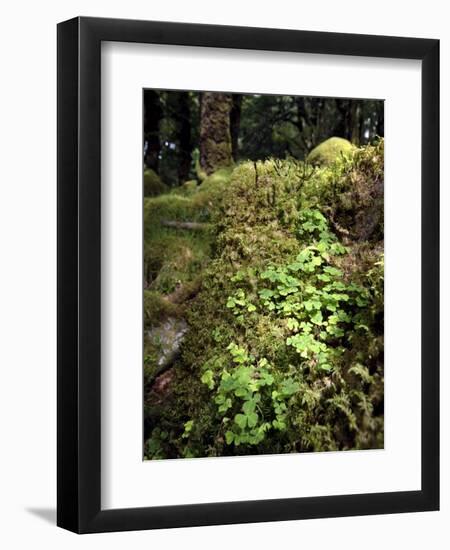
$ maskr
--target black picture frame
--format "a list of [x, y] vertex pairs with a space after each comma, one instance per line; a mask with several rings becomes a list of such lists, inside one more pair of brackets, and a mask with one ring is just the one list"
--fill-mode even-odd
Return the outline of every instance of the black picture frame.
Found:
[[[58, 393], [57, 525], [78, 533], [85, 533], [314, 518], [438, 510], [439, 506], [439, 40], [191, 24], [78, 17], [58, 24], [58, 125], [57, 129], [58, 151]], [[101, 510], [101, 430], [100, 397], [101, 393], [100, 342], [101, 332], [100, 179], [101, 151], [100, 147], [101, 107], [100, 74], [101, 70], [100, 51], [102, 41], [110, 41], [296, 52], [422, 60], [422, 169], [421, 198], [422, 202], [421, 377], [421, 491], [414, 491], [216, 503], [105, 510]]]

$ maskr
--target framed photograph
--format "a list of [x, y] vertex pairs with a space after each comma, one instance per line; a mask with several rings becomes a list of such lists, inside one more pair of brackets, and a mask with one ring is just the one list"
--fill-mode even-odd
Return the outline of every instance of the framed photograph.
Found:
[[58, 526], [81, 533], [439, 510], [439, 40], [81, 17], [58, 24]]

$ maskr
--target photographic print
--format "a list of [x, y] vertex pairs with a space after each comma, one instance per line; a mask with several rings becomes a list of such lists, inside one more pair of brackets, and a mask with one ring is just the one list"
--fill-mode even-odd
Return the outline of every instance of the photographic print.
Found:
[[381, 449], [384, 445], [384, 100], [145, 89], [143, 93], [143, 151], [144, 267], [143, 278], [144, 420], [143, 459], [150, 460]]

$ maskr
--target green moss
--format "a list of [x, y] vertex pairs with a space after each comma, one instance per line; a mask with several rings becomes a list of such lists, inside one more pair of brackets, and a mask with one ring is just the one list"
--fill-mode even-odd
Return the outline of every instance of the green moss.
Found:
[[190, 181], [182, 187], [156, 197], [144, 198], [144, 223], [146, 235], [152, 232], [154, 228], [160, 225], [161, 220], [207, 222], [218, 205], [217, 200], [223, 192], [230, 180], [232, 172], [232, 168], [223, 168], [205, 178], [201, 185], [196, 185], [195, 179]]
[[336, 230], [343, 238], [353, 241], [367, 241], [376, 242], [383, 239], [384, 229], [384, 140], [381, 140], [374, 145], [359, 148], [354, 150], [351, 157], [344, 158], [333, 170], [329, 178], [329, 188], [332, 192], [325, 205], [329, 216]]
[[191, 197], [171, 193], [152, 198], [144, 198], [144, 234], [146, 238], [154, 232], [160, 230], [162, 221], [195, 221], [200, 221]]
[[209, 193], [215, 195], [222, 192], [229, 183], [233, 172], [233, 167], [225, 167], [218, 170], [210, 175], [205, 177], [199, 187], [199, 192], [208, 194]]
[[208, 159], [210, 167], [209, 172], [207, 169], [207, 174], [209, 175], [223, 168], [229, 167], [233, 165], [231, 141], [226, 141], [218, 142], [214, 139], [210, 138], [205, 140], [204, 141], [204, 146], [209, 152]]
[[342, 154], [346, 155], [349, 154], [353, 151], [354, 147], [348, 140], [337, 137], [331, 137], [314, 148], [307, 157], [307, 162], [316, 165], [332, 165]]
[[176, 304], [174, 304], [162, 296], [159, 292], [147, 290], [144, 290], [144, 328], [150, 328], [156, 326], [169, 317], [177, 317], [179, 314], [179, 309]]
[[194, 162], [195, 162], [195, 172], [197, 176], [198, 179], [202, 182], [207, 176], [207, 174], [205, 170], [203, 170], [200, 164], [199, 156], [197, 151], [197, 157]]
[[186, 195], [191, 195], [196, 191], [198, 187], [198, 183], [197, 180], [187, 180], [183, 185], [181, 189]]
[[157, 196], [167, 192], [169, 189], [161, 180], [159, 176], [151, 169], [145, 169], [144, 174], [144, 197], [150, 197]]
[[[144, 257], [145, 281], [149, 288], [165, 293], [171, 292], [178, 286], [194, 280], [209, 260], [211, 243], [213, 238], [210, 222], [214, 213], [219, 206], [220, 197], [230, 177], [231, 170], [221, 170], [207, 178], [203, 184], [199, 186], [194, 182], [190, 182], [189, 189], [177, 189], [157, 197], [145, 198], [144, 203]], [[205, 224], [203, 229], [190, 230], [186, 228], [168, 227], [166, 222], [193, 222]]]
[[[146, 414], [151, 425], [167, 434], [162, 441], [159, 432], [154, 432], [148, 447], [148, 458], [276, 453], [374, 448], [383, 447], [383, 317], [382, 210], [383, 144], [381, 140], [377, 145], [359, 149], [333, 163], [315, 167], [295, 160], [255, 162], [244, 162], [233, 169], [219, 170], [186, 196], [172, 194], [146, 200], [146, 262], [155, 262], [154, 275], [149, 279], [154, 315], [161, 318], [168, 314], [161, 304], [161, 294], [195, 286], [195, 291], [185, 293], [175, 307], [189, 327], [173, 371], [171, 393], [163, 404], [155, 404], [149, 396], [146, 402]], [[218, 410], [217, 392], [223, 372], [234, 373], [239, 366], [230, 354], [230, 343], [241, 348], [253, 373], [262, 357], [268, 361], [274, 381], [271, 389], [281, 393], [287, 382], [299, 390], [286, 397], [289, 416], [266, 429], [264, 438], [235, 446], [226, 434], [233, 420]], [[342, 321], [344, 329], [332, 338], [318, 324], [332, 314], [324, 306], [310, 324], [318, 341], [327, 342], [327, 364], [323, 370], [316, 368], [319, 357], [305, 358], [286, 340], [298, 331], [292, 321], [310, 292], [318, 292], [325, 301], [329, 292], [324, 290], [329, 272], [334, 273], [332, 282], [350, 289], [351, 303], [343, 302], [342, 309], [351, 321]], [[321, 260], [330, 271], [301, 271], [297, 259], [302, 250], [322, 245], [338, 244], [339, 253]], [[214, 228], [210, 231], [188, 232], [160, 226], [161, 219], [208, 222]], [[272, 391], [263, 389], [258, 414], [273, 420]], [[272, 310], [264, 303], [260, 293], [265, 290], [279, 293]], [[358, 285], [369, 306], [362, 310], [358, 309], [355, 287], [350, 285]], [[281, 279], [276, 282], [262, 276], [269, 268], [280, 269]], [[234, 396], [231, 412], [242, 415], [240, 397]], [[290, 287], [281, 278], [292, 276], [301, 282]], [[192, 429], [186, 434], [183, 427], [189, 421]], [[149, 357], [158, 351], [149, 346]], [[295, 306], [290, 319], [290, 302]]]

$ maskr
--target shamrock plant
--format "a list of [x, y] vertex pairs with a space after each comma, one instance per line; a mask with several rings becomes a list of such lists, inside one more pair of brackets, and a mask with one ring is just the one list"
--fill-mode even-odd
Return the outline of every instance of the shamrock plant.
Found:
[[265, 357], [258, 360], [237, 344], [231, 343], [227, 348], [230, 354], [231, 363], [230, 368], [224, 370], [216, 379], [212, 370], [206, 370], [201, 379], [211, 390], [216, 389], [214, 401], [218, 408], [218, 412], [222, 417], [222, 423], [225, 433], [225, 441], [227, 445], [233, 444], [237, 446], [242, 444], [257, 445], [263, 441], [267, 432], [273, 429], [278, 430], [286, 430], [286, 419], [287, 403], [290, 397], [298, 391], [299, 385], [290, 378], [285, 379], [272, 375], [273, 368]]
[[[273, 431], [285, 431], [290, 429], [291, 415], [287, 414], [290, 403], [307, 403], [303, 381], [303, 367], [327, 377], [340, 366], [354, 334], [369, 330], [365, 317], [371, 297], [365, 287], [346, 281], [342, 270], [336, 266], [338, 257], [348, 252], [330, 230], [326, 218], [319, 210], [306, 209], [301, 212], [297, 225], [297, 238], [301, 247], [299, 253], [286, 264], [268, 266], [264, 269], [244, 268], [236, 273], [232, 281], [240, 286], [227, 298], [226, 306], [235, 316], [238, 323], [246, 322], [249, 316], [260, 316], [283, 323], [285, 350], [294, 350], [297, 360], [292, 361], [295, 365], [283, 370], [279, 365], [273, 365], [264, 357], [255, 357], [244, 347], [232, 342], [227, 347], [231, 360], [226, 368], [204, 367], [201, 380], [214, 394], [213, 398], [221, 424], [221, 432], [226, 445], [258, 445]], [[329, 407], [350, 415], [341, 396], [329, 401]], [[362, 366], [354, 369], [356, 375], [366, 372]], [[190, 423], [185, 426], [185, 437], [189, 436]]]
[[344, 348], [339, 342], [351, 328], [365, 328], [356, 309], [365, 307], [368, 302], [368, 294], [365, 288], [355, 284], [344, 282], [342, 271], [331, 264], [332, 258], [346, 253], [346, 248], [337, 241], [333, 233], [329, 231], [326, 219], [318, 210], [305, 210], [301, 216], [298, 233], [299, 239], [310, 243], [302, 249], [293, 262], [280, 266], [272, 266], [261, 273], [260, 277], [266, 284], [259, 292], [260, 303], [265, 310], [286, 319], [286, 324], [291, 334], [286, 340], [287, 345], [293, 347], [310, 366], [323, 371], [331, 371], [334, 364], [344, 352]]

